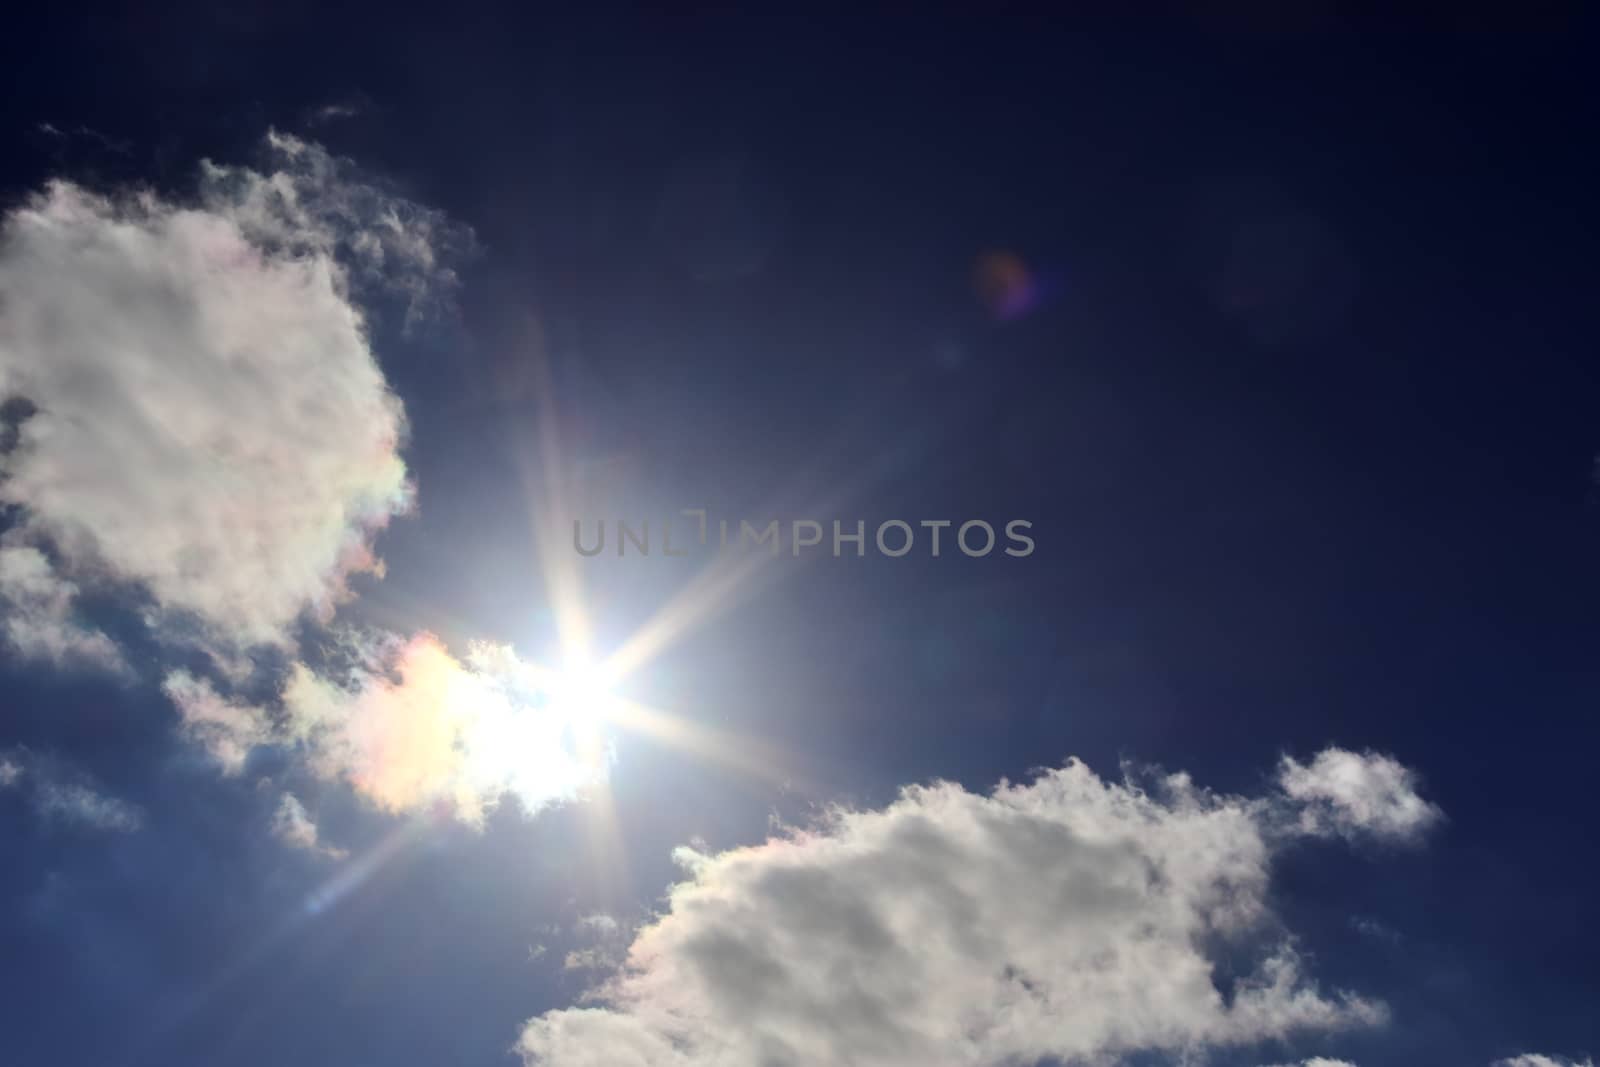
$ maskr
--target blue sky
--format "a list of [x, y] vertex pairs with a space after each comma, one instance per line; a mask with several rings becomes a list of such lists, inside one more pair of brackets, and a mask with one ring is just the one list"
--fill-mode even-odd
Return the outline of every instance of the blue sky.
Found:
[[[21, 1064], [462, 1063], [622, 1067], [835, 1064], [1577, 1065], [1597, 1050], [1592, 759], [1600, 641], [1599, 403], [1584, 217], [1596, 174], [1580, 135], [1596, 118], [1577, 17], [1362, 33], [1339, 18], [1193, 14], [1147, 36], [1008, 18], [818, 21], [640, 14], [612, 21], [331, 15], [293, 6], [44, 17], [7, 35], [0, 129], [0, 1061]], [[778, 522], [778, 550], [700, 546], [694, 510], [733, 531]], [[651, 553], [617, 553], [617, 522], [651, 530]], [[574, 550], [572, 525], [611, 536], [599, 556]]]

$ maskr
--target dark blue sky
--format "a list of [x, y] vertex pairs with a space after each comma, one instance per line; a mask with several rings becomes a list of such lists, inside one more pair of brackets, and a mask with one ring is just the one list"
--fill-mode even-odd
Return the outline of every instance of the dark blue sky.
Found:
[[[307, 135], [473, 228], [480, 248], [463, 266], [458, 310], [407, 335], [379, 323], [373, 348], [407, 412], [420, 509], [379, 536], [387, 578], [360, 582], [353, 618], [540, 647], [552, 630], [522, 475], [547, 415], [526, 383], [534, 351], [551, 365], [560, 433], [572, 461], [626, 519], [699, 505], [733, 518], [803, 517], [804, 505], [849, 487], [854, 495], [816, 517], [1030, 519], [1038, 546], [1031, 558], [784, 561], [767, 584], [681, 640], [628, 683], [629, 693], [786, 754], [799, 783], [786, 790], [641, 739], [622, 740], [613, 787], [627, 876], [602, 883], [583, 865], [578, 810], [494, 814], [484, 833], [444, 826], [320, 915], [302, 909], [331, 868], [258, 832], [274, 798], [199, 761], [152, 678], [121, 684], [9, 658], [0, 663], [0, 749], [45, 753], [145, 812], [137, 833], [103, 834], [43, 823], [19, 795], [0, 796], [0, 1062], [23, 1064], [504, 1063], [525, 1019], [575, 1002], [586, 983], [529, 957], [544, 931], [597, 911], [642, 919], [677, 877], [668, 852], [698, 834], [715, 850], [760, 842], [771, 813], [800, 820], [827, 799], [881, 806], [902, 784], [946, 777], [977, 791], [1077, 755], [1107, 776], [1125, 759], [1183, 770], [1222, 792], [1259, 793], [1280, 756], [1335, 746], [1394, 754], [1447, 816], [1422, 847], [1292, 845], [1276, 858], [1270, 901], [1326, 983], [1386, 1000], [1391, 1023], [1237, 1061], [1340, 1055], [1360, 1064], [1477, 1064], [1528, 1050], [1579, 1056], [1600, 1049], [1592, 754], [1600, 734], [1600, 377], [1594, 357], [1596, 91], [1580, 19], [1506, 14], [1482, 26], [1358, 32], [1339, 20], [1189, 15], [1154, 33], [988, 14], [966, 18], [742, 19], [684, 12], [563, 22], [460, 6], [432, 16], [268, 5], [14, 20], [5, 36], [0, 194], [7, 209], [52, 176], [182, 194], [201, 157], [249, 164], [268, 126]], [[603, 644], [623, 641], [688, 577], [694, 562], [598, 559], [583, 566]], [[364, 852], [393, 826], [331, 784], [318, 798], [324, 833]], [[994, 251], [1024, 263], [1033, 287], [1016, 315], [993, 315], [973, 279]]]

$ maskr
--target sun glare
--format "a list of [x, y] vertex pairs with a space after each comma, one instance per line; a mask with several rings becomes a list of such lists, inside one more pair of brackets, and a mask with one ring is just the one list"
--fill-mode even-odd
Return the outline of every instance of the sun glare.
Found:
[[572, 756], [580, 766], [592, 769], [602, 765], [606, 757], [607, 742], [606, 725], [614, 698], [612, 691], [613, 681], [602, 667], [586, 660], [574, 660], [548, 680], [545, 687], [549, 702], [547, 710], [561, 725]]
[[607, 707], [612, 699], [612, 680], [602, 667], [585, 659], [570, 662], [547, 681], [546, 688], [553, 712], [573, 721], [603, 718]]

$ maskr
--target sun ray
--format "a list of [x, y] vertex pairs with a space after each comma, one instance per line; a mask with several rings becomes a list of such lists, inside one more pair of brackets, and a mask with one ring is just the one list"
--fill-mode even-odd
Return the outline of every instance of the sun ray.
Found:
[[[784, 570], [772, 567], [780, 557], [753, 549], [719, 556], [692, 578], [688, 584], [622, 643], [607, 661], [607, 666], [618, 679], [632, 674], [688, 633], [786, 576]], [[805, 493], [806, 478], [797, 479], [788, 492], [778, 494], [767, 515], [828, 516], [885, 480], [908, 459], [904, 451], [881, 454], [877, 462], [865, 465], [853, 481], [822, 494]], [[784, 502], [808, 496], [811, 502], [798, 507]], [[847, 452], [842, 437], [834, 452]]]

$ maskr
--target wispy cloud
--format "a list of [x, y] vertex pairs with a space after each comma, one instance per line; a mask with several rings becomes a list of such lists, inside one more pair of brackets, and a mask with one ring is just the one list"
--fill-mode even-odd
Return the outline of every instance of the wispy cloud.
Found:
[[33, 546], [0, 543], [0, 609], [4, 610], [3, 630], [5, 642], [14, 653], [64, 666], [90, 667], [119, 675], [131, 673], [120, 650], [105, 633], [79, 619], [75, 610], [78, 587], [55, 573], [45, 555]]
[[1442, 819], [1440, 810], [1417, 794], [1415, 773], [1390, 757], [1371, 753], [1358, 753], [1331, 747], [1317, 754], [1308, 766], [1285, 756], [1279, 768], [1279, 782], [1285, 793], [1300, 805], [1300, 826], [1306, 832], [1316, 834], [1365, 834], [1401, 841], [1414, 840]]
[[627, 952], [629, 931], [609, 914], [597, 913], [579, 918], [573, 928], [573, 934], [586, 944], [569, 950], [563, 958], [563, 969], [569, 971], [613, 971], [624, 962]]
[[313, 852], [335, 859], [344, 859], [348, 854], [347, 850], [327, 845], [321, 841], [319, 828], [298, 798], [291, 793], [284, 793], [274, 814], [272, 825], [273, 836], [291, 847]]
[[305, 115], [305, 123], [308, 127], [317, 128], [333, 123], [355, 118], [367, 112], [371, 106], [371, 100], [364, 94], [356, 93], [329, 102], [313, 109]]
[[163, 690], [179, 711], [184, 732], [203, 747], [225, 774], [235, 775], [241, 772], [250, 753], [255, 747], [270, 743], [273, 738], [273, 727], [265, 711], [253, 705], [229, 700], [220, 695], [209, 681], [180, 670], [169, 673], [163, 684]]
[[35, 129], [46, 137], [59, 141], [69, 141], [75, 139], [86, 140], [105, 150], [124, 155], [131, 154], [132, 144], [126, 140], [114, 138], [80, 123], [68, 127], [45, 121], [37, 124]]
[[134, 807], [116, 798], [108, 796], [82, 784], [46, 781], [36, 790], [35, 801], [38, 809], [45, 817], [88, 826], [97, 829], [116, 831], [129, 831], [139, 828], [143, 821], [141, 813]]
[[0, 789], [20, 792], [36, 814], [48, 824], [62, 824], [104, 831], [127, 832], [139, 829], [143, 822], [143, 813], [136, 806], [100, 791], [86, 775], [67, 766], [58, 760], [23, 748], [17, 748], [0, 754]]

